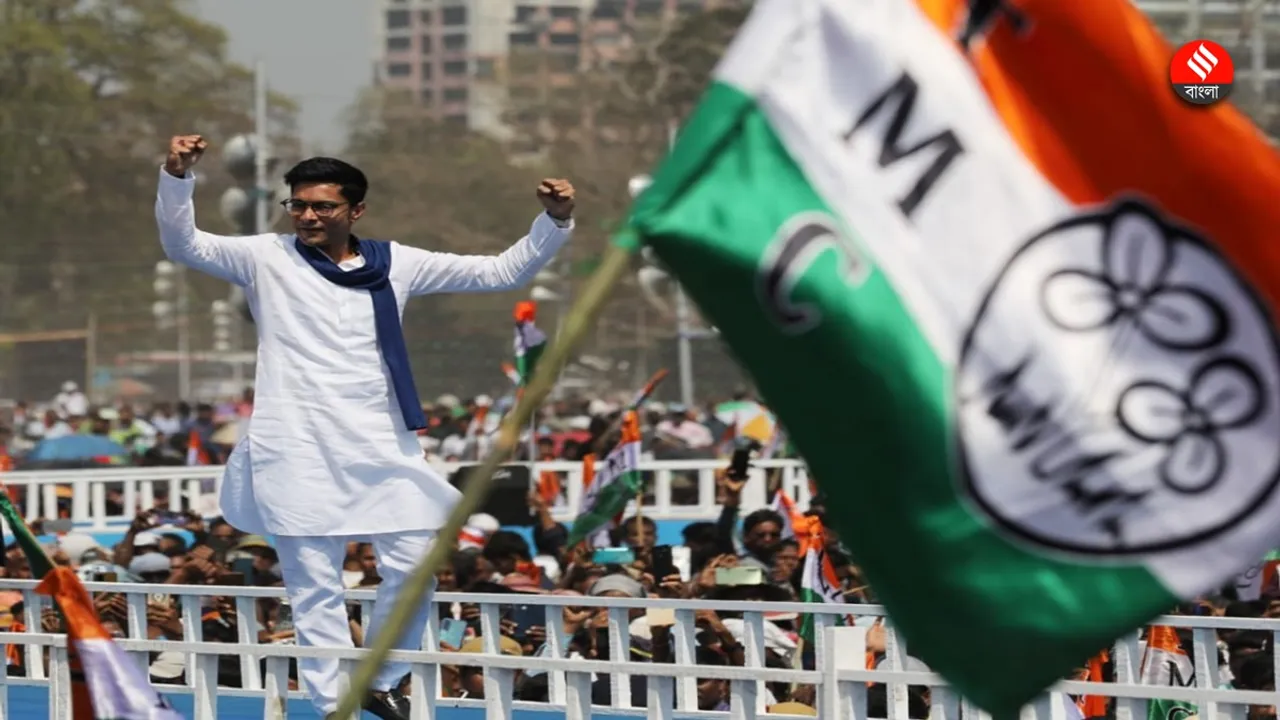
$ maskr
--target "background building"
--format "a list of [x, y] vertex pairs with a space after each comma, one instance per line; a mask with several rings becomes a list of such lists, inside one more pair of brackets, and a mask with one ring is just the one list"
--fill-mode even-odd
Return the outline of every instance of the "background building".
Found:
[[380, 85], [413, 93], [425, 116], [466, 127], [513, 142], [513, 152], [536, 151], [552, 129], [572, 126], [585, 121], [579, 103], [582, 73], [623, 58], [627, 49], [653, 35], [682, 15], [717, 6], [726, 0], [376, 0], [374, 20], [376, 41], [375, 75]]

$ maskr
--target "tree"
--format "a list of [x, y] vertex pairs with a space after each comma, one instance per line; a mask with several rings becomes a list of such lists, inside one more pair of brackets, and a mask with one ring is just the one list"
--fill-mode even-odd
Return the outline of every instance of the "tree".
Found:
[[[250, 72], [226, 60], [224, 31], [187, 13], [181, 0], [0, 0], [0, 135], [0, 221], [10, 240], [0, 250], [0, 328], [9, 331], [84, 327], [89, 308], [97, 310], [102, 331], [99, 352], [104, 356], [147, 337], [151, 328], [152, 268], [160, 255], [153, 218], [155, 182], [169, 135], [198, 131], [217, 140], [251, 128], [252, 89]], [[273, 99], [275, 131], [288, 135], [292, 129], [292, 109], [286, 101]], [[219, 188], [203, 182], [197, 203], [215, 209]], [[213, 231], [221, 228], [217, 213], [204, 210], [200, 223]], [[196, 280], [197, 296], [214, 293], [217, 283]], [[209, 161], [205, 174], [217, 184], [217, 163]]]
[[[561, 94], [550, 98], [570, 107], [554, 106], [545, 114], [564, 117], [570, 108], [581, 108], [583, 123], [576, 125], [550, 124], [548, 159], [577, 180], [585, 213], [591, 213], [593, 222], [578, 232], [589, 234], [591, 239], [575, 238], [575, 247], [599, 250], [624, 221], [632, 201], [627, 189], [631, 177], [652, 170], [668, 149], [672, 133], [690, 113], [710, 81], [712, 71], [748, 13], [750, 4], [735, 2], [708, 10], [698, 10], [629, 26], [623, 43], [629, 48], [621, 61], [605, 62], [590, 55], [573, 95]], [[654, 339], [673, 345], [674, 322], [646, 305], [633, 276], [614, 291], [612, 301], [602, 317], [592, 348], [628, 362], [641, 369], [636, 376], [674, 359]], [[731, 386], [740, 377], [725, 354], [712, 359], [713, 375], [733, 378], [726, 382]], [[699, 366], [704, 366], [709, 343], [699, 344]]]

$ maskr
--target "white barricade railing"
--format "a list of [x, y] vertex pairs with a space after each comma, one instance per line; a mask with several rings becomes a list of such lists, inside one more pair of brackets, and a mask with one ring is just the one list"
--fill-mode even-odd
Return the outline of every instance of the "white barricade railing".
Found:
[[[765, 683], [815, 687], [819, 717], [846, 720], [865, 716], [867, 683], [885, 683], [887, 717], [902, 720], [908, 717], [908, 686], [930, 686], [931, 718], [991, 719], [954, 694], [934, 673], [905, 671], [908, 649], [886, 621], [886, 663], [868, 670], [849, 648], [865, 641], [865, 627], [838, 627], [840, 615], [883, 617], [881, 606], [544, 596], [440, 593], [436, 604], [465, 602], [479, 605], [484, 653], [463, 655], [439, 650], [439, 612], [433, 612], [423, 638], [423, 650], [394, 652], [391, 658], [409, 663], [413, 718], [433, 718], [437, 707], [482, 707], [490, 720], [509, 720], [515, 710], [555, 711], [570, 720], [603, 716], [727, 718], [745, 720], [764, 714]], [[156, 685], [164, 695], [192, 694], [196, 720], [213, 720], [220, 696], [264, 698], [264, 717], [281, 717], [288, 700], [303, 696], [287, 688], [289, 659], [313, 657], [340, 658], [347, 677], [363, 650], [258, 644], [257, 599], [283, 597], [282, 588], [266, 588], [90, 583], [91, 591], [122, 593], [127, 597], [127, 637], [117, 642], [146, 669], [150, 652], [175, 652], [187, 655], [183, 683]], [[1273, 645], [1280, 640], [1280, 620], [1167, 616], [1153, 622], [1193, 630], [1194, 687], [1138, 685], [1140, 656], [1137, 632], [1120, 639], [1114, 647], [1115, 682], [1062, 681], [1021, 712], [1021, 720], [1063, 720], [1072, 694], [1115, 697], [1115, 720], [1140, 720], [1147, 717], [1149, 699], [1180, 700], [1198, 704], [1200, 719], [1244, 718], [1247, 706], [1280, 706], [1280, 692], [1222, 689], [1215, 631], [1228, 629], [1270, 632]], [[23, 646], [28, 675], [0, 679], [0, 685], [33, 685], [48, 688], [51, 719], [70, 720], [69, 677], [64, 636], [32, 632], [0, 634], [0, 643]], [[766, 668], [765, 612], [812, 613], [815, 620], [815, 670]], [[696, 634], [695, 613], [701, 609], [737, 614], [743, 617], [743, 667], [695, 665]], [[517, 657], [499, 655], [500, 605], [544, 605], [549, 656]], [[670, 629], [674, 663], [648, 663], [614, 660], [631, 646], [629, 627], [631, 610], [673, 608], [676, 624]], [[606, 608], [610, 660], [569, 659], [561, 614], [564, 606]], [[146, 601], [153, 592], [192, 598], [181, 604], [182, 642], [146, 640]], [[203, 642], [200, 597], [234, 597], [237, 614], [237, 644]], [[440, 665], [484, 668], [484, 699], [441, 698]], [[698, 679], [730, 680], [729, 712], [697, 711]], [[515, 701], [516, 671], [535, 669], [548, 673], [548, 702]], [[0, 581], [0, 588], [24, 593], [24, 624], [37, 629], [48, 599], [33, 593], [34, 581]], [[240, 657], [241, 688], [217, 686], [217, 657], [230, 655]], [[612, 706], [592, 706], [592, 676], [605, 673], [610, 677]], [[373, 610], [374, 590], [349, 590], [348, 602], [359, 603], [365, 631]], [[642, 703], [632, 703], [629, 676], [647, 676], [647, 696]], [[0, 717], [6, 717], [8, 687], [0, 687]]]
[[[5, 485], [23, 493], [23, 512], [27, 519], [56, 517], [60, 488], [69, 488], [70, 519], [83, 529], [104, 529], [131, 521], [135, 507], [152, 508], [158, 495], [186, 501], [184, 507], [198, 508], [217, 492], [223, 473], [222, 466], [191, 466], [187, 467], [141, 467], [14, 472], [3, 475]], [[715, 473], [726, 466], [725, 460], [650, 460], [641, 463], [641, 471], [650, 474], [644, 515], [656, 520], [690, 520], [713, 519], [717, 514]], [[801, 507], [807, 507], [810, 497], [807, 469], [800, 460], [757, 460], [742, 494], [742, 512], [748, 512], [766, 505], [766, 481], [775, 473], [783, 486]], [[561, 522], [573, 520], [582, 498], [581, 463], [558, 461], [534, 464], [531, 476], [534, 482], [542, 471], [560, 472], [566, 496], [552, 510], [552, 515]], [[120, 492], [119, 504], [126, 510], [121, 514], [108, 513], [108, 491]], [[470, 464], [442, 463], [435, 465], [446, 477]]]

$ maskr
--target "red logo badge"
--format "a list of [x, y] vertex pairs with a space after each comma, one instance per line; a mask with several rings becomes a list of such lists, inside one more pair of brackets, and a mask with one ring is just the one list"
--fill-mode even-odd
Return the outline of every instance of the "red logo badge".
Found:
[[1234, 64], [1228, 53], [1221, 45], [1209, 40], [1194, 40], [1181, 46], [1174, 54], [1169, 68], [1170, 82], [1176, 94], [1187, 102], [1198, 105], [1210, 105], [1228, 98], [1234, 79]]

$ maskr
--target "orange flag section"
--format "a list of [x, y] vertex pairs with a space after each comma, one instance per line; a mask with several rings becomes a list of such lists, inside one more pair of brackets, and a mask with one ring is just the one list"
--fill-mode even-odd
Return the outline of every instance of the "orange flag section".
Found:
[[69, 652], [72, 675], [84, 677], [72, 683], [72, 707], [75, 720], [114, 720], [124, 718], [147, 718], [151, 720], [181, 720], [181, 716], [153, 689], [139, 667], [114, 643], [98, 617], [91, 597], [72, 569], [65, 567], [56, 567], [46, 575], [36, 589], [38, 593], [53, 597], [65, 618], [70, 645]]
[[[1029, 22], [1020, 35], [1003, 16], [971, 49], [972, 64], [1008, 132], [1039, 171], [1075, 204], [1093, 204], [1123, 193], [1140, 193], [1207, 235], [1273, 308], [1280, 308], [1280, 247], [1263, 237], [1280, 223], [1280, 158], [1247, 117], [1226, 101], [1209, 107], [1191, 105], [1176, 96], [1168, 81], [1173, 50], [1142, 12], [1125, 0], [1006, 0]], [[964, 0], [915, 0], [941, 32], [955, 39], [964, 23], [969, 3]]]
[[55, 567], [41, 582], [36, 589], [37, 593], [52, 597], [57, 603], [65, 618], [69, 637], [73, 640], [110, 640], [111, 636], [103, 626], [94, 608], [92, 598], [71, 569], [66, 567]]
[[[1082, 697], [1077, 701], [1077, 706], [1084, 718], [1097, 718], [1106, 716], [1108, 699], [1106, 696], [1088, 695]], [[1089, 660], [1086, 666], [1088, 676], [1084, 679], [1089, 682], [1101, 683], [1105, 681], [1103, 670], [1105, 665], [1108, 661], [1109, 652], [1104, 650]]]

